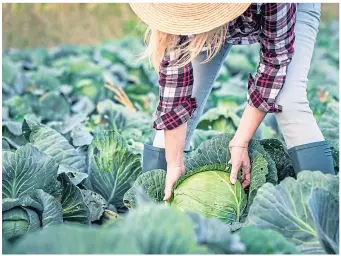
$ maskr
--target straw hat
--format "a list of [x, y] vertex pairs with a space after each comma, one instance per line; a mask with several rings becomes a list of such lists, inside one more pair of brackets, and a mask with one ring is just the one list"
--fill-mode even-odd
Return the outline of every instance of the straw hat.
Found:
[[130, 3], [131, 8], [139, 17], [139, 18], [149, 26], [163, 32], [178, 35], [186, 35], [203, 33], [223, 25], [243, 14], [250, 5], [250, 3]]

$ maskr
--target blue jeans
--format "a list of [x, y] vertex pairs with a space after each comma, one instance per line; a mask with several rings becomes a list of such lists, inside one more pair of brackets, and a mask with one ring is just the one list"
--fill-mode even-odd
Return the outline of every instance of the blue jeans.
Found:
[[[275, 116], [286, 143], [287, 148], [324, 140], [324, 138], [315, 120], [307, 98], [307, 79], [319, 25], [320, 20], [321, 4], [317, 3], [299, 3], [297, 9], [295, 31], [296, 38], [294, 45], [295, 53], [289, 66], [285, 83], [276, 100], [278, 104], [282, 105], [283, 109], [282, 113], [270, 114]], [[189, 121], [187, 125], [187, 135], [186, 139], [185, 150], [190, 150], [190, 144], [193, 133], [199, 122], [218, 73], [233, 45], [231, 44], [225, 44], [217, 55], [209, 63], [200, 64], [206, 58], [205, 51], [198, 55], [192, 62], [193, 68], [194, 82], [192, 95], [197, 98], [198, 107]], [[164, 137], [163, 130], [156, 132], [153, 145], [159, 147], [164, 148]]]

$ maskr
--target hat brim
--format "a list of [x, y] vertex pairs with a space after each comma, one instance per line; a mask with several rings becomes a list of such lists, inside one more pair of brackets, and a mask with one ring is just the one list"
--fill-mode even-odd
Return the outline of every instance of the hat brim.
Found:
[[243, 14], [251, 4], [249, 3], [129, 3], [132, 9], [140, 19], [150, 27], [166, 33], [178, 35], [185, 35], [198, 34], [210, 31], [225, 24]]

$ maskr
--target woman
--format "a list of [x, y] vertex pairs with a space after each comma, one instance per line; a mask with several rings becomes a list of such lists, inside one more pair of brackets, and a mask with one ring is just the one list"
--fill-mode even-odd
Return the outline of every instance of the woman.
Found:
[[260, 62], [254, 79], [249, 73], [248, 86], [248, 103], [244, 111], [238, 129], [228, 146], [231, 154], [232, 170], [230, 180], [233, 185], [236, 181], [238, 170], [242, 169], [242, 185], [246, 188], [250, 183], [250, 160], [248, 154], [248, 144], [255, 132], [267, 113], [274, 113], [284, 138], [296, 173], [302, 170], [319, 170], [325, 173], [334, 173], [333, 164], [329, 145], [325, 140], [314, 118], [307, 99], [307, 77], [310, 65], [320, 18], [320, 4], [269, 3], [265, 4], [194, 3], [178, 4], [131, 4], [132, 9], [149, 27], [148, 38], [150, 59], [155, 69], [159, 72], [160, 98], [153, 127], [157, 130], [153, 145], [145, 145], [143, 160], [143, 171], [160, 168], [167, 169], [165, 195], [164, 200], [169, 200], [173, 186], [179, 177], [184, 174], [183, 152], [189, 150], [191, 137], [199, 121], [218, 72], [232, 46], [236, 44], [244, 44], [261, 43]]

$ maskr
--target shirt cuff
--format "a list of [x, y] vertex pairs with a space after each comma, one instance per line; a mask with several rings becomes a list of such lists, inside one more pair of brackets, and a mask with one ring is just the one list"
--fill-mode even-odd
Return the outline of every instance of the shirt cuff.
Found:
[[191, 118], [194, 111], [197, 107], [197, 103], [196, 98], [188, 98], [182, 103], [166, 113], [158, 112], [158, 110], [156, 114], [157, 118], [154, 122], [153, 128], [157, 130], [171, 130], [176, 128], [182, 124], [186, 122]]
[[[249, 74], [248, 85], [248, 104], [264, 112], [269, 113], [277, 113], [282, 111], [282, 106], [275, 103], [276, 102], [270, 103], [263, 97], [259, 91], [251, 74]], [[271, 90], [271, 88], [265, 88], [265, 90]]]

